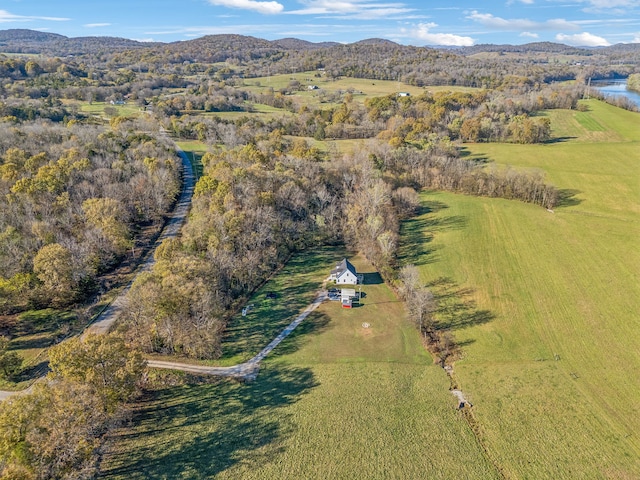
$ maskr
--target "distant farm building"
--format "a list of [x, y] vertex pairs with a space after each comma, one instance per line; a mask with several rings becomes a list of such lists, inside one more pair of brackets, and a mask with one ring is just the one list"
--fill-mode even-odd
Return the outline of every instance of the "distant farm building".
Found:
[[345, 258], [339, 263], [336, 266], [331, 272], [329, 279], [334, 281], [338, 284], [349, 285], [354, 285], [358, 283], [358, 275], [356, 270], [354, 266]]
[[399, 97], [409, 97], [410, 95], [410, 93], [408, 92], [400, 92], [396, 95]]

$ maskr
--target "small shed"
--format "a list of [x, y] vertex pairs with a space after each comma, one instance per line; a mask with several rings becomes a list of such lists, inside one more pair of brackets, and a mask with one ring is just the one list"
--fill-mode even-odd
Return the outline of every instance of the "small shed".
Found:
[[345, 308], [352, 308], [353, 304], [353, 300], [356, 296], [356, 290], [351, 288], [344, 288], [342, 289], [341, 290], [341, 299], [342, 307]]

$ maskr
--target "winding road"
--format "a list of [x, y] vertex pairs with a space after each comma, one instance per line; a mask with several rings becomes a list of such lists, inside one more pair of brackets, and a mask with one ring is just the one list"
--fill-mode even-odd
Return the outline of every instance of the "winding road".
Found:
[[[90, 334], [106, 334], [120, 315], [124, 307], [127, 294], [132, 284], [140, 273], [151, 269], [155, 261], [153, 254], [158, 246], [166, 239], [176, 237], [186, 220], [192, 199], [195, 182], [195, 177], [192, 165], [186, 153], [176, 146], [176, 150], [182, 159], [183, 174], [182, 190], [173, 212], [155, 243], [145, 259], [139, 267], [135, 277], [118, 295], [104, 311], [100, 313], [90, 325], [83, 331], [82, 336]], [[230, 377], [248, 381], [255, 379], [259, 371], [261, 361], [279, 344], [313, 311], [327, 298], [323, 283], [323, 288], [318, 292], [314, 301], [291, 322], [286, 328], [255, 356], [248, 361], [237, 365], [225, 367], [217, 367], [203, 366], [184, 363], [153, 360], [148, 360], [148, 367], [182, 371], [199, 375], [209, 375]], [[20, 391], [0, 391], [0, 401], [18, 393], [29, 393], [33, 385], [27, 389]]]
[[243, 380], [254, 380], [257, 376], [260, 366], [260, 362], [280, 343], [314, 310], [327, 298], [326, 293], [323, 288], [317, 295], [313, 302], [292, 321], [286, 328], [255, 356], [245, 363], [227, 367], [212, 367], [208, 366], [192, 365], [176, 362], [149, 360], [148, 366], [154, 368], [169, 369], [183, 371], [200, 375], [209, 375], [231, 377]]
[[[142, 263], [138, 268], [136, 275], [131, 281], [118, 295], [105, 310], [103, 310], [83, 332], [82, 336], [89, 334], [104, 334], [108, 332], [122, 311], [125, 303], [127, 294], [136, 277], [142, 272], [150, 270], [155, 262], [154, 253], [157, 247], [166, 239], [176, 237], [187, 218], [195, 184], [195, 176], [192, 164], [185, 152], [180, 149], [174, 144], [176, 151], [182, 160], [182, 184], [181, 193], [171, 215], [165, 224], [164, 228]], [[0, 391], [0, 401], [19, 393], [29, 393], [33, 385], [25, 390], [19, 391]]]

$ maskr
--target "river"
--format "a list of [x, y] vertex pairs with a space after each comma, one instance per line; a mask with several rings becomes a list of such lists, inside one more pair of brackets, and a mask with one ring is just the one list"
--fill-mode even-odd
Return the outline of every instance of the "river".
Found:
[[630, 100], [640, 108], [640, 93], [632, 91], [627, 89], [627, 83], [626, 79], [616, 79], [614, 80], [597, 80], [591, 82], [591, 86], [595, 88], [605, 95], [618, 96], [624, 96]]

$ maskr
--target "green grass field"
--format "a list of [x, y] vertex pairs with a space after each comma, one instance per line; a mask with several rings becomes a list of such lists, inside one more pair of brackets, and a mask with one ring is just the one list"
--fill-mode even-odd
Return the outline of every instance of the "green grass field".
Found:
[[90, 103], [86, 102], [80, 102], [80, 111], [103, 117], [109, 117], [105, 112], [105, 108], [108, 107], [114, 108], [117, 114], [116, 116], [125, 116], [132, 117], [139, 116], [142, 111], [140, 107], [134, 104], [130, 103], [122, 105], [112, 105], [107, 102], [94, 102]]
[[[152, 391], [139, 405], [133, 417], [133, 427], [120, 429], [114, 436], [102, 466], [103, 478], [122, 479], [162, 478], [279, 479], [320, 479], [499, 478], [456, 406], [445, 372], [435, 365], [421, 343], [417, 330], [406, 320], [401, 303], [362, 258], [356, 257], [353, 262], [360, 271], [369, 273], [369, 283], [363, 286], [362, 306], [350, 310], [341, 308], [340, 302], [326, 302], [304, 321], [266, 360], [256, 381], [247, 385], [221, 379], [211, 384], [182, 386]], [[262, 292], [289, 284], [292, 271], [308, 270], [307, 278], [298, 287], [304, 296], [315, 289], [345, 252], [325, 249], [296, 256], [251, 302], [263, 302]], [[256, 307], [265, 329], [285, 320]], [[293, 300], [289, 294], [278, 297], [278, 302]]]
[[470, 289], [478, 309], [487, 312], [488, 322], [468, 323], [454, 331], [455, 338], [463, 344], [463, 357], [454, 367], [459, 384], [474, 404], [474, 415], [482, 430], [482, 442], [508, 478], [640, 478], [640, 380], [640, 280], [640, 116], [591, 100], [589, 113], [566, 111], [551, 112], [555, 135], [564, 141], [546, 145], [471, 145], [469, 151], [499, 163], [544, 170], [550, 181], [563, 191], [564, 201], [554, 212], [517, 202], [440, 193], [424, 193], [425, 214], [404, 224], [404, 260], [419, 264], [425, 283], [444, 277], [460, 288]]
[[[302, 85], [302, 89], [293, 93], [292, 97], [301, 104], [320, 106], [319, 91], [323, 90], [327, 92], [353, 91], [353, 101], [362, 102], [367, 98], [383, 96], [401, 92], [408, 92], [412, 95], [419, 95], [427, 91], [472, 91], [474, 88], [449, 86], [417, 87], [396, 81], [380, 80], [373, 80], [345, 77], [334, 80], [330, 79], [325, 76], [316, 77], [317, 72], [300, 72], [300, 73], [276, 75], [268, 77], [261, 77], [245, 80], [245, 84], [242, 88], [258, 93], [262, 93], [270, 89], [277, 91], [287, 87], [291, 81], [297, 81]], [[307, 90], [306, 85], [316, 85], [320, 90]], [[334, 105], [328, 103], [323, 105], [329, 106]]]
[[209, 146], [205, 143], [195, 140], [189, 141], [176, 141], [177, 146], [184, 151], [188, 157], [194, 170], [196, 180], [202, 176], [203, 172], [203, 165], [201, 161], [204, 154], [209, 150]]

